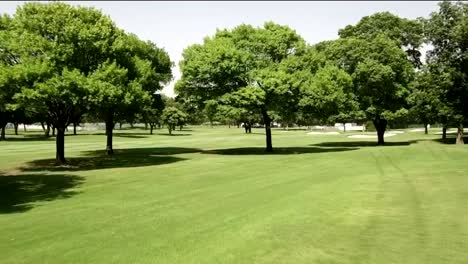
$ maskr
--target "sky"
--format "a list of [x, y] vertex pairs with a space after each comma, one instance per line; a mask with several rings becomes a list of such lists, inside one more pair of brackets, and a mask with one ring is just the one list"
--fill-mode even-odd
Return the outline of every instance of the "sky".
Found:
[[[432, 12], [438, 9], [436, 1], [308, 1], [231, 1], [227, 2], [201, 1], [65, 1], [73, 5], [91, 6], [101, 10], [104, 14], [109, 15], [116, 25], [128, 32], [132, 32], [144, 40], [150, 40], [166, 50], [175, 65], [173, 69], [174, 80], [163, 89], [163, 93], [174, 97], [173, 88], [174, 84], [180, 77], [178, 63], [182, 58], [182, 51], [191, 44], [202, 43], [204, 37], [215, 34], [216, 29], [232, 28], [242, 23], [260, 26], [267, 21], [273, 21], [279, 24], [287, 25], [296, 30], [308, 43], [313, 44], [325, 40], [337, 39], [338, 30], [350, 24], [355, 24], [363, 17], [377, 12], [388, 11], [401, 17], [409, 18], [426, 17]], [[23, 4], [25, 1], [0, 1], [0, 13], [14, 14], [17, 6]]]

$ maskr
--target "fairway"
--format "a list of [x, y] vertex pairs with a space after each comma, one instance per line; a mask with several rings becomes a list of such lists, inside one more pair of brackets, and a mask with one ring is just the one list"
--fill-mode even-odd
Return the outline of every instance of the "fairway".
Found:
[[54, 167], [55, 140], [37, 137], [40, 133], [29, 132], [19, 136], [8, 135], [9, 141], [1, 142], [0, 169], [4, 174], [0, 179], [0, 241], [1, 263], [341, 263], [465, 263], [468, 258], [468, 164], [468, 148], [434, 141], [439, 135], [407, 132], [388, 138], [386, 147], [376, 147], [373, 139], [351, 139], [344, 135], [309, 135], [303, 130], [289, 131], [273, 130], [274, 154], [264, 153], [264, 134], [262, 129], [254, 129], [252, 134], [243, 134], [242, 129], [190, 127], [171, 136], [164, 129], [151, 136], [144, 130], [117, 130], [114, 141], [116, 154], [113, 158], [104, 158], [105, 134], [66, 136], [66, 153], [70, 166]]

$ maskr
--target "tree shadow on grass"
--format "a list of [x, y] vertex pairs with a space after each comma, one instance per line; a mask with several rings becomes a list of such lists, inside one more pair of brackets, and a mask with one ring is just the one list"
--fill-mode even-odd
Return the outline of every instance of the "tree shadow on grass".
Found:
[[49, 175], [43, 174], [11, 175], [4, 175], [0, 174], [0, 214], [23, 212], [33, 208], [35, 206], [33, 202], [48, 201], [70, 197], [78, 193], [78, 192], [71, 189], [83, 183], [84, 178], [79, 176], [62, 174], [58, 175], [54, 174]]
[[5, 141], [6, 142], [10, 141], [15, 142], [19, 142], [24, 141], [22, 142], [41, 141], [53, 141], [56, 139], [53, 136], [47, 137], [44, 135], [39, 135], [35, 134], [37, 135], [28, 135], [8, 136], [7, 134]]
[[288, 147], [280, 148], [278, 147], [273, 149], [273, 152], [266, 152], [265, 147], [251, 147], [249, 148], [240, 148], [220, 149], [208, 150], [201, 152], [204, 154], [232, 155], [278, 155], [301, 154], [316, 153], [335, 152], [356, 150], [358, 148], [330, 148], [308, 147]]
[[[311, 146], [328, 147], [334, 147], [332, 148], [341, 147], [378, 147], [377, 142], [373, 141], [339, 141], [335, 142], [323, 142], [315, 144], [311, 144]], [[400, 141], [396, 142], [394, 141], [384, 142], [386, 143], [382, 146], [407, 146], [418, 142], [420, 140], [412, 140], [408, 141]]]
[[67, 158], [67, 163], [63, 165], [57, 165], [55, 159], [50, 159], [36, 160], [26, 163], [26, 165], [20, 168], [23, 171], [80, 171], [104, 169], [115, 168], [125, 168], [151, 166], [167, 164], [185, 160], [185, 158], [175, 157], [171, 157], [170, 155], [201, 152], [199, 149], [189, 148], [135, 148], [131, 149], [122, 149], [114, 150], [114, 155], [110, 156], [106, 155], [103, 150], [95, 151], [86, 151], [82, 157], [71, 157]]
[[172, 134], [166, 133], [154, 133], [154, 135], [167, 136], [189, 136], [193, 134], [187, 133], [177, 133], [177, 132]]
[[[436, 139], [433, 139], [433, 141], [443, 144], [455, 144], [456, 142], [456, 137], [455, 135], [451, 135], [447, 134], [447, 138], [445, 139], [440, 138]], [[463, 137], [465, 144], [468, 144], [468, 136], [464, 137]]]
[[138, 134], [115, 134], [113, 135], [117, 137], [132, 138], [148, 138], [149, 133], [147, 134], [143, 135], [145, 136]]

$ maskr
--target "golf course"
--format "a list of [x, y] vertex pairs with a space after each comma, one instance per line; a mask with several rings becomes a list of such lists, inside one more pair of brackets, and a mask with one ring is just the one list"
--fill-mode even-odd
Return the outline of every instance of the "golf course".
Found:
[[265, 152], [265, 129], [253, 129], [252, 134], [244, 134], [242, 128], [188, 126], [169, 135], [166, 129], [156, 129], [153, 135], [143, 128], [114, 130], [114, 156], [105, 155], [106, 136], [104, 131], [81, 131], [76, 136], [69, 133], [65, 135], [67, 164], [55, 166], [55, 139], [44, 137], [42, 131], [20, 131], [18, 137], [7, 131], [9, 140], [2, 142], [0, 156], [0, 241], [1, 263], [320, 263], [370, 263], [446, 264], [466, 263], [468, 256], [468, 162], [468, 148], [455, 144], [455, 135], [449, 133], [446, 141], [440, 140], [439, 129], [430, 129], [428, 134], [406, 130], [386, 139], [386, 146], [377, 146], [374, 139], [355, 139], [347, 137], [361, 132], [348, 132], [335, 135], [308, 134], [306, 130], [272, 129], [274, 152]]

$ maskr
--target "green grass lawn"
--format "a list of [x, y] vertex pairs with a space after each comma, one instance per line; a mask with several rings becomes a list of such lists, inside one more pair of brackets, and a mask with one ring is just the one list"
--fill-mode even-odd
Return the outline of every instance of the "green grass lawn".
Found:
[[387, 138], [388, 146], [376, 147], [373, 139], [348, 139], [346, 135], [307, 135], [305, 131], [273, 131], [274, 154], [267, 156], [263, 150], [265, 141], [263, 129], [255, 129], [248, 135], [237, 128], [203, 128], [193, 127], [168, 137], [166, 130], [158, 130], [151, 137], [145, 130], [130, 130], [116, 131], [115, 142], [116, 155], [112, 158], [104, 157], [105, 137], [102, 133], [66, 137], [66, 155], [70, 165], [56, 168], [51, 161], [55, 156], [55, 143], [30, 132], [0, 143], [0, 229], [0, 263], [276, 263], [355, 263], [384, 264], [468, 263], [468, 147], [441, 143], [435, 140], [439, 135], [408, 132]]

